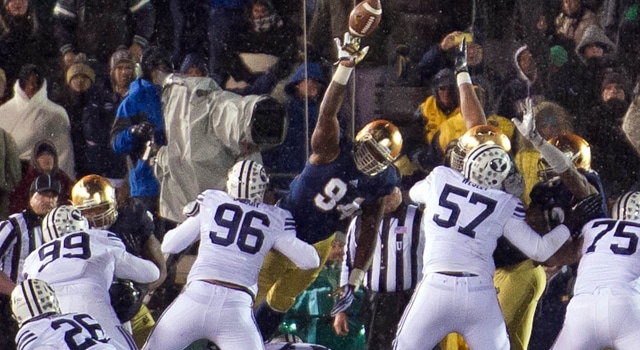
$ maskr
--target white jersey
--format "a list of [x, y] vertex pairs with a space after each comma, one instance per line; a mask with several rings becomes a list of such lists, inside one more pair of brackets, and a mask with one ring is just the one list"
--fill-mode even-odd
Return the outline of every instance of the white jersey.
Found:
[[86, 313], [94, 317], [111, 337], [111, 343], [118, 349], [136, 349], [135, 343], [130, 334], [123, 329], [111, 305], [109, 289], [115, 277], [142, 283], [151, 283], [159, 278], [159, 271], [155, 264], [126, 252], [123, 242], [113, 233], [107, 231], [90, 229], [85, 232], [71, 233], [46, 243], [27, 257], [23, 273], [23, 278], [36, 278], [46, 281], [56, 293], [62, 312], [71, 312]]
[[416, 203], [425, 205], [423, 218], [425, 231], [424, 274], [441, 271], [459, 271], [492, 277], [495, 270], [492, 254], [496, 246], [498, 238], [503, 235], [524, 253], [535, 260], [543, 261], [549, 258], [569, 237], [569, 230], [563, 225], [557, 227], [542, 238], [526, 224], [524, 206], [519, 199], [501, 190], [485, 188], [469, 182], [458, 171], [439, 165], [426, 178], [412, 187], [409, 194], [412, 200]]
[[640, 235], [640, 221], [625, 221], [609, 219], [598, 219], [587, 223], [582, 230], [584, 239], [581, 251], [582, 257], [579, 263], [579, 267], [574, 288], [574, 295], [583, 294], [591, 294], [601, 288], [610, 288], [619, 292], [635, 290], [635, 282], [640, 276], [640, 250], [638, 250], [638, 239]]
[[151, 283], [159, 278], [159, 269], [151, 262], [134, 256], [126, 252], [124, 244], [115, 234], [108, 231], [90, 229], [85, 232], [71, 233], [47, 243], [42, 246], [27, 257], [23, 271], [23, 278], [35, 278], [45, 280], [55, 291], [58, 286], [82, 284], [108, 292], [114, 277], [131, 280], [141, 283]]
[[162, 244], [163, 253], [177, 254], [200, 238], [199, 252], [188, 276], [188, 282], [196, 280], [218, 280], [248, 288], [255, 295], [257, 289], [257, 277], [266, 254], [273, 248], [285, 255], [302, 269], [316, 268], [319, 264], [319, 258], [314, 247], [296, 238], [295, 222], [290, 212], [284, 209], [261, 203], [251, 204], [236, 200], [223, 191], [208, 190], [198, 195], [199, 212], [196, 216], [190, 217], [177, 227], [165, 234]]
[[31, 320], [23, 324], [16, 337], [17, 350], [74, 350], [78, 349], [97, 350], [115, 350], [116, 348], [112, 345], [108, 344], [109, 338], [105, 333], [100, 325], [94, 318], [86, 314], [71, 313], [67, 314], [58, 314], [38, 319]]

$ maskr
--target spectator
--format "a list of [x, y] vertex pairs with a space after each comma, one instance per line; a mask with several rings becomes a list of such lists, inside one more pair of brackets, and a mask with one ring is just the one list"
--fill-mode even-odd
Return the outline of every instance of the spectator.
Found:
[[[152, 33], [155, 21], [155, 11], [150, 1], [146, 0], [107, 0], [84, 2], [73, 0], [57, 0], [53, 13], [54, 19], [54, 33], [65, 69], [73, 64], [76, 54], [81, 52], [86, 53], [88, 58], [97, 60], [100, 66], [107, 67], [111, 55], [122, 44], [130, 50], [135, 60], [139, 61]], [[102, 76], [106, 71], [99, 71], [97, 75]]]
[[542, 79], [539, 80], [537, 64], [529, 50], [527, 45], [519, 45], [513, 55], [511, 78], [509, 78], [499, 93], [496, 109], [496, 114], [509, 119], [516, 118], [521, 119], [524, 110], [525, 98], [531, 97], [534, 103], [534, 105], [546, 99], [542, 83]]
[[562, 0], [562, 4], [561, 11], [555, 19], [555, 37], [556, 43], [563, 45], [569, 51], [574, 49], [580, 42], [587, 28], [591, 25], [599, 25], [598, 19], [594, 12], [584, 6], [582, 0]]
[[33, 147], [38, 142], [44, 139], [50, 140], [58, 151], [59, 160], [58, 165], [71, 179], [75, 179], [73, 148], [71, 140], [69, 116], [64, 108], [48, 99], [47, 94], [47, 84], [41, 68], [35, 65], [27, 64], [21, 69], [18, 81], [14, 85], [14, 97], [0, 107], [0, 126], [12, 135], [15, 139], [21, 160], [28, 162], [31, 160]]
[[218, 84], [222, 83], [215, 77], [221, 77], [225, 75], [224, 65], [226, 52], [229, 42], [234, 39], [234, 35], [240, 32], [243, 22], [242, 20], [244, 11], [250, 0], [208, 0], [210, 6], [207, 29], [209, 40], [209, 71]]
[[180, 67], [180, 73], [190, 76], [195, 77], [205, 77], [210, 76], [205, 61], [198, 54], [192, 53], [186, 56], [182, 63]]
[[48, 59], [54, 55], [48, 49], [52, 48], [44, 41], [44, 34], [38, 20], [33, 7], [30, 3], [35, 0], [9, 0], [3, 2], [3, 6], [0, 7], [0, 66], [4, 69], [7, 76], [7, 85], [12, 86], [18, 77], [21, 67], [27, 63], [32, 63], [44, 68], [45, 74], [48, 74], [50, 68]]
[[285, 141], [277, 147], [262, 152], [263, 161], [265, 166], [269, 171], [272, 180], [271, 185], [276, 191], [288, 191], [290, 181], [302, 170], [308, 157], [306, 145], [310, 143], [311, 135], [317, 119], [319, 106], [328, 82], [320, 64], [316, 63], [309, 63], [306, 67], [306, 73], [304, 64], [299, 66], [295, 73], [291, 77], [284, 89], [288, 99], [286, 106], [287, 117], [289, 121]]
[[[578, 82], [581, 89], [579, 92], [579, 101], [580, 109], [578, 110], [577, 117], [587, 113], [590, 108], [594, 106], [600, 98], [601, 86], [602, 81], [606, 72], [619, 68], [617, 63], [614, 58], [616, 47], [614, 43], [608, 38], [600, 27], [593, 25], [587, 28], [575, 51], [580, 63], [577, 73]], [[578, 120], [579, 124], [583, 120]]]
[[424, 127], [424, 138], [419, 145], [409, 151], [409, 157], [412, 159], [424, 169], [430, 169], [442, 163], [442, 154], [439, 147], [438, 140], [435, 136], [441, 124], [457, 115], [461, 114], [459, 99], [459, 95], [453, 70], [449, 68], [444, 68], [438, 72], [431, 83], [431, 93], [422, 104], [420, 104], [414, 113], [414, 119], [418, 120]]
[[130, 194], [133, 200], [140, 203], [147, 210], [156, 215], [158, 210], [158, 198], [160, 191], [159, 181], [153, 176], [153, 172], [148, 162], [144, 162], [140, 159], [149, 141], [160, 146], [166, 145], [166, 137], [161, 102], [161, 85], [163, 74], [172, 72], [172, 66], [168, 57], [156, 47], [150, 47], [145, 50], [142, 61], [142, 76], [131, 83], [130, 90], [119, 106], [111, 132], [111, 143], [113, 151], [119, 154], [127, 155], [130, 161], [129, 185], [131, 190]]
[[580, 109], [580, 93], [582, 89], [580, 82], [578, 72], [580, 68], [578, 64], [575, 60], [571, 59], [565, 48], [559, 45], [555, 45], [550, 48], [549, 60], [549, 70], [546, 82], [548, 89], [547, 96], [549, 100], [559, 104], [567, 109], [571, 114], [576, 115]]
[[130, 85], [135, 78], [134, 69], [134, 58], [126, 48], [122, 47], [113, 53], [110, 60], [110, 79], [101, 82], [90, 90], [89, 99], [82, 116], [83, 134], [86, 145], [87, 168], [88, 173], [106, 177], [116, 188], [120, 188], [123, 183], [127, 171], [125, 155], [116, 153], [112, 150], [110, 142], [110, 132], [116, 116], [117, 108], [128, 93]]
[[49, 140], [41, 140], [34, 145], [31, 160], [25, 171], [21, 181], [16, 185], [15, 189], [11, 194], [9, 202], [9, 209], [10, 213], [16, 213], [28, 208], [28, 199], [24, 195], [28, 190], [32, 182], [39, 176], [43, 174], [51, 176], [59, 182], [61, 186], [58, 199], [60, 203], [67, 203], [70, 199], [70, 193], [73, 182], [71, 178], [63, 171], [58, 166], [58, 153], [54, 145]]
[[16, 285], [23, 280], [22, 275], [23, 266], [27, 256], [43, 244], [41, 230], [42, 219], [49, 211], [57, 206], [58, 195], [61, 187], [60, 183], [49, 175], [41, 175], [31, 182], [29, 192], [22, 192], [22, 195], [29, 198], [29, 206], [23, 211], [13, 214], [0, 225], [0, 240], [1, 244], [0, 253], [0, 260], [3, 262], [0, 269], [0, 348], [8, 350], [16, 349], [15, 337], [17, 332], [17, 325], [11, 315], [9, 296]]
[[447, 34], [440, 42], [433, 45], [428, 50], [422, 57], [418, 65], [421, 75], [422, 81], [426, 83], [430, 82], [441, 69], [455, 66], [454, 65], [455, 50], [459, 45], [463, 36], [467, 42], [467, 57], [469, 73], [474, 83], [482, 86], [486, 93], [486, 105], [492, 111], [495, 98], [494, 93], [494, 86], [501, 84], [501, 76], [489, 66], [485, 64], [483, 50], [483, 39], [481, 34], [476, 30], [471, 29], [465, 32], [455, 31]]
[[[22, 173], [21, 164], [17, 150], [16, 144], [13, 138], [9, 133], [2, 129], [0, 129], [0, 174], [4, 174], [0, 178], [0, 220], [5, 220], [12, 213], [17, 211], [10, 211], [10, 199], [16, 187], [22, 179]], [[20, 195], [24, 197], [26, 190]]]
[[84, 54], [80, 54], [76, 56], [76, 61], [66, 70], [66, 84], [57, 91], [52, 92], [52, 100], [60, 105], [66, 110], [69, 115], [75, 167], [75, 174], [79, 178], [89, 173], [85, 149], [86, 145], [84, 138], [82, 118], [84, 108], [89, 104], [89, 90], [95, 81], [95, 73], [93, 69], [89, 64]]
[[584, 117], [581, 135], [589, 142], [592, 152], [592, 168], [600, 175], [606, 197], [611, 205], [617, 197], [628, 191], [637, 189], [640, 184], [640, 156], [635, 150], [622, 130], [622, 120], [629, 106], [626, 98], [629, 84], [623, 75], [611, 72], [605, 75], [602, 81], [600, 97], [597, 104]]
[[[225, 83], [221, 86], [233, 91], [238, 87], [242, 89], [246, 85], [253, 85], [256, 79], [267, 72], [272, 67], [277, 68], [276, 78], [280, 79], [288, 75], [294, 56], [296, 47], [295, 32], [279, 15], [270, 0], [250, 0], [248, 5], [245, 9], [244, 20], [241, 29], [233, 40], [228, 43], [228, 56], [224, 61], [230, 76], [230, 80], [224, 79]], [[268, 93], [271, 91], [262, 91], [259, 93]]]

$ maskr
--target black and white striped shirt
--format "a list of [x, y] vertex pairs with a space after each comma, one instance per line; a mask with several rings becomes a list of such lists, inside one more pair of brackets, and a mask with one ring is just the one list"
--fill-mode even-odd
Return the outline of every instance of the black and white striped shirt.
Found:
[[21, 282], [22, 269], [26, 258], [30, 253], [42, 245], [41, 219], [33, 213], [27, 210], [20, 213], [13, 214], [6, 220], [0, 222], [0, 268], [13, 282], [17, 283]]
[[[424, 239], [421, 233], [422, 219], [422, 211], [413, 205], [402, 204], [395, 212], [384, 215], [378, 233], [378, 238], [370, 267], [363, 282], [364, 286], [375, 292], [393, 292], [409, 290], [415, 287], [421, 275], [422, 267], [422, 252], [424, 248]], [[343, 261], [341, 276], [341, 285], [347, 284], [350, 270], [355, 256], [356, 241], [355, 236], [360, 219], [357, 217], [350, 222], [347, 234], [345, 250], [345, 257]]]

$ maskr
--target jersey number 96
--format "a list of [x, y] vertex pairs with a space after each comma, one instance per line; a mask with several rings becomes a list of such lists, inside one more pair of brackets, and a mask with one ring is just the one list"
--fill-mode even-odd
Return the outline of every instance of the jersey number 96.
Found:
[[227, 229], [227, 234], [224, 235], [219, 232], [209, 232], [209, 236], [213, 244], [228, 246], [235, 242], [239, 249], [245, 253], [256, 254], [262, 246], [264, 239], [264, 234], [262, 230], [252, 226], [254, 219], [261, 222], [262, 226], [269, 227], [270, 221], [266, 214], [256, 211], [251, 211], [244, 213], [241, 207], [234, 204], [226, 203], [219, 206], [214, 216], [214, 219], [217, 225]]

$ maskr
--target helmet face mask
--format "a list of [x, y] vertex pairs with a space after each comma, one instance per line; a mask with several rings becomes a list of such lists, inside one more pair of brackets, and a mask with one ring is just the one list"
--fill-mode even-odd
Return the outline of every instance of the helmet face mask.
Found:
[[618, 220], [636, 220], [640, 219], [640, 191], [631, 191], [624, 194], [617, 198], [614, 204], [611, 208], [610, 214], [613, 219]]
[[508, 137], [497, 127], [490, 125], [478, 125], [466, 131], [458, 140], [457, 145], [453, 147], [450, 157], [450, 166], [459, 171], [463, 171], [464, 161], [467, 154], [474, 148], [482, 144], [493, 144], [501, 146], [505, 151], [509, 152], [511, 149], [511, 143]]
[[42, 232], [43, 240], [45, 243], [70, 233], [82, 231], [89, 228], [89, 224], [86, 218], [84, 218], [79, 210], [69, 205], [63, 205], [55, 208], [45, 215], [42, 221]]
[[94, 175], [87, 175], [78, 181], [73, 187], [71, 193], [71, 200], [74, 207], [80, 210], [85, 217], [89, 222], [91, 228], [100, 229], [108, 229], [117, 219], [117, 207], [115, 190], [108, 180], [102, 176]]
[[26, 322], [36, 317], [49, 314], [60, 314], [61, 312], [58, 301], [52, 288], [44, 281], [36, 279], [27, 279], [15, 287], [11, 294], [11, 306], [13, 318], [18, 322], [20, 327]]
[[400, 153], [402, 146], [402, 137], [397, 127], [390, 122], [383, 120], [376, 120], [366, 125], [356, 136], [353, 157], [356, 166], [359, 171], [369, 176], [374, 176], [385, 170], [390, 164], [396, 160]]
[[269, 179], [263, 166], [256, 162], [251, 160], [243, 160], [235, 164], [229, 171], [227, 175], [227, 193], [234, 198], [254, 202], [263, 202], [264, 196], [269, 183]]
[[484, 187], [496, 189], [503, 189], [503, 183], [510, 173], [512, 164], [509, 156], [503, 148], [497, 145], [487, 144], [482, 144], [471, 150], [464, 159], [463, 173], [464, 177], [473, 183]]

